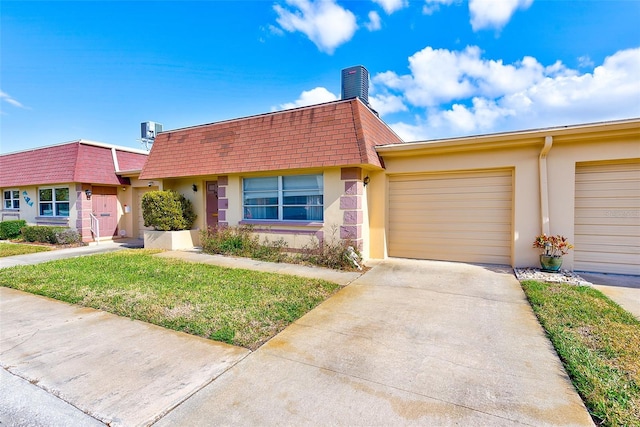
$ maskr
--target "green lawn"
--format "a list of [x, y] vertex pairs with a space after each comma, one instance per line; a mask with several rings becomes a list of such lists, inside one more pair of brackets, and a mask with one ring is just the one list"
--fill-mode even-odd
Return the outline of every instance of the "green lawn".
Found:
[[22, 290], [75, 304], [91, 307], [196, 335], [254, 349], [338, 290], [339, 286], [322, 280], [189, 263], [177, 260], [154, 257], [154, 251], [140, 250], [128, 250], [105, 254], [67, 259], [37, 265], [14, 267], [0, 270], [0, 285]]
[[4, 257], [34, 253], [46, 251], [50, 251], [50, 248], [42, 246], [10, 243], [0, 242], [0, 257]]
[[523, 281], [522, 286], [536, 314], [551, 340], [574, 384], [592, 415], [606, 426], [640, 426], [640, 321], [614, 303], [600, 292], [590, 287]]

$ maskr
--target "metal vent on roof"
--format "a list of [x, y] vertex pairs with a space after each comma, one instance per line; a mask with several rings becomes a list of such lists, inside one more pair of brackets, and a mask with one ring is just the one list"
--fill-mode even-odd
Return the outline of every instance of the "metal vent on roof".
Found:
[[358, 66], [349, 67], [342, 70], [342, 89], [341, 91], [342, 99], [360, 98], [364, 104], [368, 105], [368, 95], [369, 75], [368, 70], [359, 64]]
[[145, 149], [149, 150], [155, 139], [158, 133], [163, 131], [162, 124], [150, 121], [141, 123], [141, 142], [145, 148]]

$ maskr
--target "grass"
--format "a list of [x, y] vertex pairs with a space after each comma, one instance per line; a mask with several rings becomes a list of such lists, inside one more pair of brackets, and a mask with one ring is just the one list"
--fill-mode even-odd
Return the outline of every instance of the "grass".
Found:
[[11, 256], [28, 254], [46, 251], [51, 250], [47, 247], [41, 246], [20, 244], [0, 242], [0, 257], [6, 257]]
[[634, 317], [595, 289], [564, 284], [551, 284], [532, 281], [523, 281], [522, 286], [537, 316], [553, 344], [575, 386], [593, 417], [603, 426], [640, 426], [640, 322]]
[[334, 293], [340, 286], [322, 280], [197, 264], [152, 256], [158, 251], [128, 250], [104, 254], [60, 260], [43, 264], [0, 269], [0, 286], [5, 286], [68, 302], [98, 309], [195, 335], [248, 348], [253, 350]]

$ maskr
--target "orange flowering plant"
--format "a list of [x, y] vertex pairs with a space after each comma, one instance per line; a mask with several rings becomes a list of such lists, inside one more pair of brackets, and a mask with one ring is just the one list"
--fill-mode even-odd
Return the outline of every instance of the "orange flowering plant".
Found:
[[542, 255], [555, 257], [559, 257], [568, 253], [568, 252], [575, 247], [568, 241], [566, 237], [560, 235], [548, 236], [545, 233], [537, 236], [532, 246], [541, 250]]

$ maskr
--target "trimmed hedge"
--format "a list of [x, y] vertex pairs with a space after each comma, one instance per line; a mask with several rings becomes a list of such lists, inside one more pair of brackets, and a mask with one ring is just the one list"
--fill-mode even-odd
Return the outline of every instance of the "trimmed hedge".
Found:
[[151, 191], [144, 194], [142, 198], [142, 208], [144, 223], [145, 226], [152, 226], [155, 230], [164, 231], [189, 230], [195, 221], [196, 216], [191, 202], [183, 196], [172, 190], [164, 191]]
[[26, 226], [21, 229], [24, 240], [28, 242], [37, 242], [55, 244], [70, 244], [80, 242], [81, 238], [80, 234], [75, 230], [66, 227], [54, 226]]
[[12, 239], [16, 238], [20, 236], [21, 230], [27, 224], [25, 220], [9, 220], [0, 222], [0, 240]]

